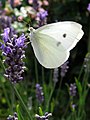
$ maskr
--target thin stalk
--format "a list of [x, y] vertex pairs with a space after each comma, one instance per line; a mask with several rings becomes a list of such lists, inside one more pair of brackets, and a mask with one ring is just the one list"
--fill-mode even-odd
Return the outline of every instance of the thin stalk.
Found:
[[44, 68], [42, 66], [42, 79], [43, 83], [45, 78], [44, 77]]
[[80, 80], [81, 74], [82, 76], [83, 69], [83, 65], [82, 65], [79, 75], [77, 79]]
[[38, 70], [36, 58], [35, 59], [35, 71], [36, 81], [38, 84]]
[[[87, 88], [87, 84], [88, 84], [89, 73], [85, 72], [84, 77], [83, 77], [82, 89], [83, 90], [80, 96], [79, 96], [80, 98], [79, 98], [79, 110], [78, 110], [78, 117], [80, 117], [81, 115], [83, 115], [84, 107], [85, 106], [85, 100], [86, 100], [86, 97], [89, 89]], [[81, 102], [83, 103], [81, 104]], [[83, 101], [83, 102], [82, 101]]]
[[14, 89], [11, 87], [11, 102], [12, 106], [11, 104], [12, 108], [12, 112], [13, 110], [15, 99]]
[[15, 86], [13, 86], [15, 91], [17, 95], [17, 96], [21, 102], [27, 113], [30, 119], [31, 120], [33, 120], [31, 115], [28, 110], [26, 106], [19, 93]]
[[59, 83], [59, 86], [58, 91], [56, 97], [56, 101], [58, 99], [60, 92], [62, 84], [62, 82], [63, 78], [62, 77]]
[[62, 116], [63, 119], [67, 113], [68, 110], [70, 105], [70, 103], [69, 101], [66, 107], [65, 106], [65, 111]]
[[50, 103], [53, 93], [55, 89], [56, 84], [54, 84], [53, 89], [52, 89], [50, 94], [49, 97], [46, 108], [47, 112], [48, 111]]

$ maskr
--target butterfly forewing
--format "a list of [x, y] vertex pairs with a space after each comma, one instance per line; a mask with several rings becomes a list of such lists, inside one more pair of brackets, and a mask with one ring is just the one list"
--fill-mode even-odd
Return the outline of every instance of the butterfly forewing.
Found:
[[46, 25], [36, 30], [36, 32], [48, 35], [51, 37], [52, 37], [58, 41], [60, 41], [63, 46], [65, 49], [70, 51], [74, 46], [75, 48], [76, 43], [80, 40], [84, 33], [83, 32], [81, 28], [83, 27], [79, 24], [75, 22], [56, 22], [58, 23], [54, 23], [52, 24]]

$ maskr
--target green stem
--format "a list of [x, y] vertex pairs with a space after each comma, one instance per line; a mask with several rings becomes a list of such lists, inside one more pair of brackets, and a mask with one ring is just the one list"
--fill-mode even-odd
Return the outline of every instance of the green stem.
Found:
[[70, 105], [70, 103], [69, 101], [66, 107], [65, 106], [65, 111], [63, 115], [62, 116], [63, 119], [67, 113], [68, 109]]
[[51, 91], [47, 104], [46, 110], [48, 111], [50, 103], [53, 93], [55, 89], [56, 84], [54, 84], [53, 89]]
[[44, 77], [44, 68], [42, 66], [42, 80], [43, 82], [45, 78]]
[[25, 104], [20, 95], [15, 86], [14, 85], [14, 89], [18, 97], [25, 109], [30, 119], [31, 120], [33, 120], [31, 115], [28, 110]]
[[56, 97], [56, 101], [58, 99], [60, 92], [62, 84], [62, 82], [63, 78], [62, 77], [59, 83], [59, 86], [58, 91]]
[[81, 76], [83, 71], [83, 66], [85, 65], [82, 65], [78, 78], [79, 81]]
[[38, 84], [38, 70], [36, 58], [35, 59], [35, 71], [36, 81]]

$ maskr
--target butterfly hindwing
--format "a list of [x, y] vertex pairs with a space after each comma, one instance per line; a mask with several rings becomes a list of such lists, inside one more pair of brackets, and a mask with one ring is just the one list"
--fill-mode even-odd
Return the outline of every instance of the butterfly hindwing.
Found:
[[54, 68], [58, 67], [64, 63], [68, 58], [69, 56], [69, 52], [65, 50], [65, 49], [61, 44], [61, 43], [57, 41], [53, 38], [47, 35], [43, 34], [34, 34], [33, 37], [32, 42], [32, 46], [36, 57], [40, 63], [41, 64], [45, 67], [48, 68]]

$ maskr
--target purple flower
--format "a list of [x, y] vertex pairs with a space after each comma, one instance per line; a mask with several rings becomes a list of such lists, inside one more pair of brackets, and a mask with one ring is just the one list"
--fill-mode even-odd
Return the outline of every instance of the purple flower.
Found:
[[6, 28], [4, 31], [3, 37], [3, 41], [5, 41], [4, 44], [0, 43], [1, 44], [0, 47], [1, 51], [2, 49], [2, 54], [7, 57], [5, 58], [4, 63], [7, 64], [7, 68], [6, 68], [4, 76], [8, 78], [12, 83], [16, 83], [22, 80], [23, 80], [23, 73], [25, 68], [23, 60], [24, 57], [25, 59], [25, 53], [24, 49], [26, 46], [26, 41], [25, 41], [26, 39], [23, 33], [18, 39], [14, 33], [15, 32], [11, 30], [13, 29]]
[[71, 104], [73, 105], [71, 106], [73, 110], [75, 109], [76, 105], [75, 104]]
[[12, 50], [9, 46], [5, 46], [7, 47], [3, 47], [3, 49], [4, 53], [9, 54], [13, 51]]
[[37, 11], [39, 7], [39, 5], [38, 0], [33, 0], [33, 8]]
[[5, 43], [8, 41], [9, 37], [10, 30], [11, 29], [7, 28], [5, 30], [4, 28], [3, 39]]
[[90, 13], [90, 4], [89, 2], [87, 9]]
[[68, 68], [69, 68], [68, 63], [70, 62], [66, 61], [62, 66], [61, 64], [61, 77], [63, 78], [67, 72]]
[[70, 84], [69, 90], [70, 96], [74, 97], [76, 94], [76, 84], [74, 83], [72, 84]]
[[40, 11], [37, 15], [40, 19], [41, 21], [45, 19], [48, 15], [48, 12], [46, 11]]
[[50, 116], [51, 118], [52, 114], [53, 113], [50, 113], [46, 112], [45, 115], [41, 116], [40, 117], [37, 113], [35, 116], [37, 120], [48, 120]]
[[36, 98], [38, 99], [39, 103], [41, 103], [45, 100], [44, 99], [42, 88], [40, 85], [41, 84], [36, 84]]
[[37, 13], [36, 21], [37, 19], [38, 25], [39, 27], [45, 25], [47, 21], [48, 12], [44, 10], [40, 11]]
[[24, 34], [22, 34], [19, 38], [15, 40], [15, 42], [16, 46], [21, 47], [23, 47], [26, 39]]

